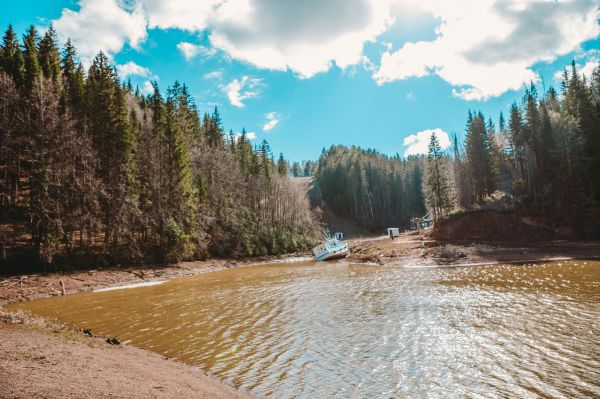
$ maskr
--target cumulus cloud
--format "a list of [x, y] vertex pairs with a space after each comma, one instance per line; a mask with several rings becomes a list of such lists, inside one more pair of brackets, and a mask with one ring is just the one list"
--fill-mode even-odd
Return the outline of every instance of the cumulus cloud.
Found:
[[[246, 132], [246, 139], [251, 140], [255, 140], [257, 137], [255, 132]], [[233, 135], [233, 140], [237, 142], [240, 138], [242, 136], [242, 132], [238, 132]]]
[[243, 101], [252, 98], [257, 97], [260, 93], [259, 91], [262, 84], [262, 80], [257, 78], [249, 78], [248, 76], [244, 76], [240, 79], [235, 79], [223, 87], [223, 91], [227, 94], [230, 104], [239, 108], [244, 107]]
[[204, 46], [191, 43], [187, 42], [181, 42], [177, 44], [177, 49], [183, 54], [184, 58], [188, 61], [199, 55], [212, 56], [217, 53], [215, 48], [208, 48]]
[[441, 129], [437, 128], [435, 129], [430, 129], [422, 131], [406, 137], [404, 140], [403, 145], [409, 147], [404, 151], [404, 156], [423, 154], [427, 154], [428, 150], [428, 146], [432, 136], [434, 133], [440, 143], [440, 147], [444, 150], [450, 146], [450, 140], [448, 134]]
[[154, 88], [151, 81], [147, 80], [144, 83], [142, 90], [142, 93], [146, 94], [146, 95], [155, 93], [154, 92]]
[[267, 120], [263, 127], [263, 131], [267, 132], [273, 129], [279, 122], [279, 117], [277, 113], [275, 112], [271, 112], [267, 114]]
[[539, 78], [530, 68], [536, 63], [542, 61], [551, 62], [559, 56], [578, 49], [582, 42], [597, 37], [600, 33], [600, 26], [597, 21], [600, 15], [596, 0], [570, 0], [557, 2], [553, 0], [522, 0], [518, 1], [484, 0], [457, 3], [444, 0], [400, 0], [405, 4], [417, 7], [441, 21], [436, 30], [436, 38], [431, 41], [406, 42], [398, 51], [384, 51], [379, 69], [373, 75], [379, 84], [411, 77], [420, 77], [435, 74], [454, 86], [453, 94], [467, 100], [481, 100], [500, 95], [509, 90], [515, 90]]
[[212, 24], [214, 28], [210, 36], [212, 44], [226, 52], [233, 58], [248, 62], [260, 68], [279, 70], [291, 69], [302, 77], [309, 77], [328, 70], [334, 61], [341, 68], [360, 63], [362, 59], [364, 43], [373, 40], [386, 29], [390, 20], [390, 2], [385, 0], [314, 0], [292, 1], [252, 0], [230, 0], [220, 6]]
[[[111, 55], [120, 51], [126, 43], [136, 48], [146, 39], [147, 29], [182, 29], [189, 32], [208, 35], [208, 47], [183, 41], [176, 46], [187, 60], [199, 55], [213, 56], [217, 50], [229, 57], [246, 62], [259, 68], [275, 70], [291, 70], [304, 79], [328, 70], [334, 64], [342, 68], [361, 65], [372, 72], [378, 84], [415, 77], [436, 75], [452, 85], [454, 95], [467, 100], [483, 100], [517, 88], [538, 78], [532, 67], [538, 62], [551, 62], [560, 56], [577, 50], [582, 43], [600, 35], [598, 0], [459, 0], [314, 0], [292, 1], [260, 0], [78, 0], [79, 11], [65, 9], [54, 23], [62, 39], [71, 37], [85, 62], [101, 50]], [[393, 44], [386, 40], [380, 43], [383, 53], [376, 66], [366, 58], [363, 50], [366, 43], [373, 42], [393, 25], [395, 15], [411, 16], [411, 12], [438, 20], [434, 39]]]
[[145, 17], [136, 9], [125, 10], [116, 0], [79, 0], [80, 11], [75, 11], [68, 9], [63, 9], [60, 17], [53, 22], [61, 41], [66, 41], [69, 37], [76, 47], [83, 63], [89, 66], [91, 59], [101, 50], [109, 56], [119, 53], [126, 42], [136, 49], [147, 37]]
[[132, 61], [125, 64], [117, 65], [117, 71], [120, 78], [124, 79], [129, 76], [153, 77], [149, 69], [141, 66]]
[[[592, 50], [578, 57], [577, 58], [583, 61], [576, 63], [576, 68], [580, 76], [585, 76], [588, 80], [592, 75], [592, 74], [597, 67], [600, 66], [600, 57], [598, 51]], [[554, 78], [556, 82], [562, 82], [564, 75], [564, 69], [560, 69], [554, 73]], [[572, 72], [571, 67], [566, 68], [568, 77]]]
[[177, 28], [189, 31], [200, 31], [207, 28], [210, 20], [214, 14], [216, 9], [225, 0], [202, 0], [198, 1], [182, 0], [135, 0], [138, 7], [144, 14], [148, 20], [148, 27], [153, 28], [167, 29], [170, 28]]

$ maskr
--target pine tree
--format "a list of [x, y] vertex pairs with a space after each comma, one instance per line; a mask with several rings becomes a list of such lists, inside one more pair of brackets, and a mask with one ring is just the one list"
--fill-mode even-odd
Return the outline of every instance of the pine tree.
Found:
[[30, 93], [35, 83], [42, 74], [39, 62], [38, 52], [37, 48], [39, 39], [36, 28], [32, 25], [31, 25], [23, 39], [24, 46], [24, 50], [23, 54], [24, 58], [24, 87], [26, 93]]
[[491, 193], [495, 188], [495, 177], [493, 161], [491, 150], [492, 150], [491, 140], [486, 128], [483, 115], [480, 113], [474, 116], [469, 115], [470, 121], [468, 125], [466, 141], [466, 161], [467, 173], [469, 177], [475, 200], [478, 202], [482, 202], [485, 196]]
[[9, 25], [4, 35], [0, 54], [1, 58], [0, 63], [3, 70], [10, 76], [11, 76], [16, 86], [20, 88], [24, 81], [24, 62], [23, 55], [20, 48], [17, 37], [13, 29], [12, 25]]
[[288, 171], [288, 166], [283, 156], [283, 153], [280, 153], [279, 158], [277, 164], [277, 170], [280, 176], [287, 176], [289, 172]]
[[445, 161], [439, 141], [434, 133], [432, 133], [428, 149], [427, 186], [427, 201], [433, 212], [434, 220], [439, 221], [446, 211], [452, 206], [452, 202], [450, 194], [450, 187], [445, 166]]
[[52, 79], [53, 82], [57, 82], [61, 71], [60, 64], [60, 57], [57, 43], [56, 32], [51, 24], [39, 43], [39, 63], [44, 77]]

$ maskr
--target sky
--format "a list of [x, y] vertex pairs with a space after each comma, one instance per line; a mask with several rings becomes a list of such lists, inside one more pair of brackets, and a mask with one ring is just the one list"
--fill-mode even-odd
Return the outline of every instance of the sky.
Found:
[[468, 110], [479, 110], [496, 121], [501, 110], [506, 114], [511, 104], [522, 99], [524, 87], [533, 82], [541, 93], [550, 86], [559, 87], [561, 71], [574, 60], [587, 76], [600, 59], [600, 0], [591, 0], [227, 0], [31, 0], [24, 2], [1, 0], [0, 26], [4, 31], [9, 23], [22, 35], [31, 23], [43, 32], [52, 22], [62, 44], [70, 37], [86, 66], [100, 50], [106, 52], [122, 77], [147, 91], [155, 80], [163, 91], [177, 80], [188, 85], [202, 114], [218, 107], [226, 129], [239, 133], [243, 127], [256, 144], [267, 139], [275, 155], [281, 152], [292, 161], [317, 159], [323, 149], [335, 144], [356, 145], [390, 154], [412, 155], [425, 152], [432, 133], [437, 135], [443, 148], [449, 147], [454, 133], [463, 138]]

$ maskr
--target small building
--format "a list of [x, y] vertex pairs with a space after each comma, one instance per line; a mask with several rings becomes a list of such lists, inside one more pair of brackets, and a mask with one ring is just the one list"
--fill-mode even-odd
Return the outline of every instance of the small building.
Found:
[[335, 238], [339, 240], [343, 240], [344, 236], [345, 235], [341, 232], [336, 232], [335, 234]]
[[399, 228], [387, 228], [387, 234], [392, 240], [396, 237], [399, 237], [400, 233], [400, 232]]
[[410, 221], [411, 226], [410, 227], [411, 230], [425, 230], [431, 228], [433, 225], [433, 221], [430, 219], [426, 217], [422, 218], [412, 218]]

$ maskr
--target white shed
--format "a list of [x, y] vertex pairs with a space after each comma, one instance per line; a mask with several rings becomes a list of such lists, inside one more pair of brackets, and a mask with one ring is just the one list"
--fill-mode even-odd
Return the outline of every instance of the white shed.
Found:
[[394, 237], [398, 237], [400, 234], [399, 228], [387, 228], [387, 234], [392, 240]]

